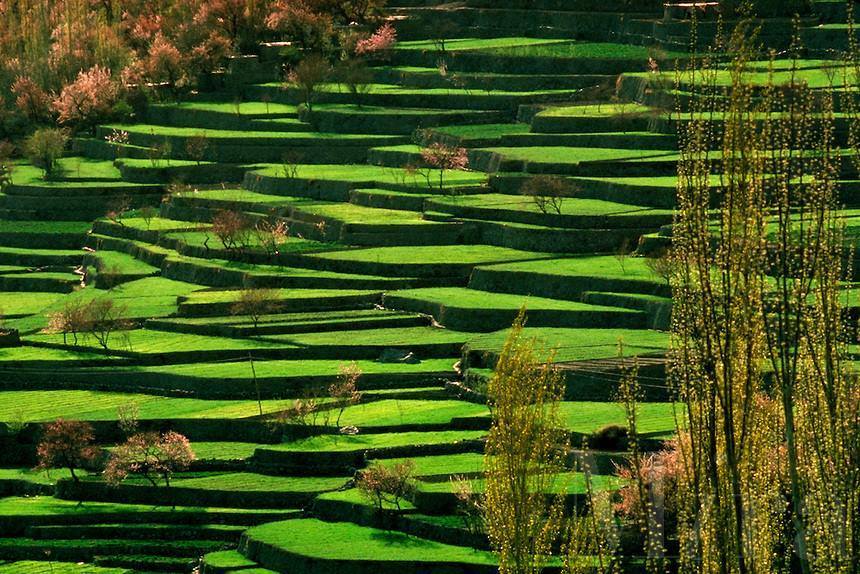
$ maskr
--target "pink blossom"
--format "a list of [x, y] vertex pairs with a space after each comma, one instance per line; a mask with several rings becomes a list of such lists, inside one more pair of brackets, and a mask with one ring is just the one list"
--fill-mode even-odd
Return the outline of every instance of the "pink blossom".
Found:
[[397, 41], [397, 32], [390, 23], [386, 23], [381, 27], [368, 38], [361, 40], [356, 43], [355, 52], [358, 55], [370, 55], [383, 53], [393, 48]]
[[50, 115], [51, 100], [49, 94], [42, 89], [39, 85], [30, 78], [25, 76], [19, 76], [11, 87], [12, 94], [16, 97], [15, 103], [19, 111], [31, 120], [36, 120], [45, 118]]
[[467, 150], [464, 148], [453, 147], [438, 143], [434, 143], [421, 151], [421, 156], [425, 163], [434, 168], [445, 170], [464, 170], [468, 168], [469, 163]]
[[196, 457], [187, 438], [183, 435], [173, 431], [160, 434], [155, 432], [144, 432], [133, 435], [125, 443], [114, 450], [104, 472], [104, 478], [110, 484], [118, 484], [131, 474], [137, 474], [148, 480], [151, 484], [156, 485], [155, 477], [162, 477], [168, 487], [171, 475], [175, 472], [187, 469]]
[[95, 66], [89, 70], [80, 72], [75, 81], [64, 87], [59, 95], [53, 102], [53, 106], [58, 115], [59, 122], [64, 124], [96, 121], [109, 113], [118, 96], [118, 84], [113, 81], [110, 70], [99, 66]]
[[77, 482], [79, 480], [74, 471], [90, 464], [96, 459], [100, 450], [93, 444], [94, 434], [92, 426], [87, 422], [59, 419], [52, 423], [45, 425], [44, 433], [37, 449], [37, 454], [39, 462], [37, 469], [68, 468], [73, 479]]
[[150, 48], [148, 56], [142, 62], [144, 73], [150, 81], [159, 82], [166, 82], [173, 87], [182, 77], [185, 71], [185, 60], [178, 48], [159, 32], [155, 38]]

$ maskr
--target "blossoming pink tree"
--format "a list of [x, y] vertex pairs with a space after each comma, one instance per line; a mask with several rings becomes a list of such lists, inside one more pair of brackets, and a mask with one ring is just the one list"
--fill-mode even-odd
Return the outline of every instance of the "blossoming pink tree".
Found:
[[81, 421], [67, 420], [61, 418], [45, 426], [42, 438], [37, 448], [38, 465], [36, 469], [50, 469], [67, 468], [70, 472], [72, 479], [77, 483], [79, 479], [75, 472], [77, 469], [84, 468], [95, 461], [100, 451], [98, 447], [93, 444], [94, 437], [93, 428], [89, 423]]
[[355, 54], [359, 56], [381, 56], [386, 54], [393, 48], [397, 41], [397, 32], [390, 23], [386, 23], [370, 36], [357, 42], [355, 48]]
[[80, 72], [75, 80], [62, 89], [59, 96], [53, 100], [53, 108], [57, 112], [59, 123], [83, 126], [93, 126], [107, 117], [110, 113], [119, 95], [119, 84], [112, 79], [111, 71], [98, 65], [88, 70]]
[[176, 95], [181, 84], [187, 81], [186, 77], [188, 64], [187, 58], [180, 51], [167, 37], [159, 33], [155, 38], [150, 48], [149, 53], [140, 63], [143, 76], [150, 82], [166, 84]]
[[15, 104], [19, 112], [32, 122], [38, 122], [50, 119], [51, 113], [51, 96], [29, 77], [25, 76], [19, 76], [12, 85], [11, 91], [15, 98]]
[[173, 431], [163, 433], [145, 432], [132, 435], [128, 440], [113, 451], [104, 471], [104, 479], [110, 484], [117, 485], [133, 474], [142, 477], [154, 486], [158, 485], [157, 478], [162, 478], [166, 487], [170, 487], [170, 479], [175, 472], [187, 469], [196, 458], [189, 441], [184, 435]]
[[424, 162], [430, 167], [437, 169], [439, 173], [439, 181], [438, 186], [440, 193], [444, 191], [444, 175], [446, 170], [466, 170], [469, 165], [468, 154], [466, 148], [449, 146], [441, 143], [434, 143], [421, 150], [421, 156]]

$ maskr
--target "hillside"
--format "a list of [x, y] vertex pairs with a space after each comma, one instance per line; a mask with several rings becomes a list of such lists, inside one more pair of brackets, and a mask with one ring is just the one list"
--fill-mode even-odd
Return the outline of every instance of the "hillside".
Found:
[[[460, 512], [451, 479], [466, 476], [480, 493], [484, 440], [491, 421], [483, 393], [517, 312], [527, 309], [527, 333], [552, 355], [566, 383], [560, 414], [573, 445], [589, 439], [593, 476], [571, 469], [562, 485], [569, 503], [583, 505], [589, 488], [610, 492], [624, 486], [614, 467], [625, 459], [626, 440], [606, 440], [607, 429], [628, 424], [617, 396], [619, 382], [635, 357], [643, 394], [638, 425], [641, 447], [652, 453], [674, 434], [678, 413], [665, 379], [672, 293], [656, 262], [670, 245], [679, 155], [674, 101], [686, 102], [690, 86], [672, 72], [690, 58], [687, 15], [670, 8], [635, 12], [594, 0], [465, 1], [391, 0], [387, 11], [399, 38], [391, 52], [371, 59], [372, 79], [358, 86], [326, 81], [308, 109], [301, 89], [281, 81], [283, 46], [268, 42], [249, 57], [236, 58], [212, 88], [151, 105], [132, 121], [103, 124], [74, 138], [54, 177], [16, 158], [11, 183], [0, 194], [0, 423], [0, 574], [162, 572], [253, 573], [480, 573], [498, 571], [486, 537], [470, 531]], [[99, 445], [112, 449], [125, 438], [118, 419], [134, 411], [141, 430], [178, 431], [189, 439], [197, 459], [171, 479], [169, 489], [136, 477], [112, 487], [95, 471], [73, 481], [67, 471], [33, 471], [42, 425], [59, 418], [91, 422]], [[390, 463], [414, 461], [415, 494], [384, 521], [355, 487], [355, 473], [377, 462]], [[817, 1], [816, 12], [800, 22], [808, 57], [799, 73], [812, 84], [821, 79], [832, 50], [846, 43], [843, 4]], [[124, 320], [108, 341], [54, 327], [52, 316], [108, 299]], [[840, 175], [846, 234], [854, 241], [860, 216], [853, 163]], [[790, 20], [769, 19], [762, 40], [780, 49], [792, 38]], [[330, 396], [330, 386], [356, 372], [360, 401]], [[462, 153], [451, 170], [432, 167], [433, 150]], [[642, 556], [625, 556], [625, 571], [641, 571]], [[702, 42], [716, 25], [703, 21]]]

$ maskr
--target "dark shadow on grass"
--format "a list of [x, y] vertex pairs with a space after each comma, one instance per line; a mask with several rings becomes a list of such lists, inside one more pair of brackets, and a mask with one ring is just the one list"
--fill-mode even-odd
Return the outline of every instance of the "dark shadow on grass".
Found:
[[370, 534], [371, 539], [387, 546], [403, 548], [425, 548], [430, 549], [435, 548], [434, 542], [410, 536], [404, 533], [395, 531], [375, 531]]

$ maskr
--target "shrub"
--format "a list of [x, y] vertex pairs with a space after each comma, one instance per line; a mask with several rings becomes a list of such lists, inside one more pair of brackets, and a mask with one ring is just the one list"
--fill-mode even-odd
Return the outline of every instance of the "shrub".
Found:
[[162, 159], [166, 159], [169, 166], [170, 156], [172, 152], [172, 144], [166, 137], [162, 142], [155, 144], [148, 148], [147, 155], [153, 167], [157, 167]]
[[[350, 58], [340, 62], [334, 72], [338, 82], [346, 86], [354, 96], [362, 95], [369, 92], [373, 79], [373, 73], [363, 60], [356, 58]], [[358, 100], [359, 106], [362, 100]]]
[[296, 399], [291, 406], [278, 413], [275, 420], [276, 424], [298, 424], [304, 426], [311, 424], [308, 417], [314, 417], [314, 422], [318, 411], [318, 405], [316, 399], [310, 398], [308, 399]]
[[37, 469], [52, 469], [67, 468], [70, 472], [72, 479], [77, 483], [79, 479], [75, 472], [78, 469], [90, 467], [99, 456], [100, 450], [93, 444], [94, 436], [93, 428], [89, 423], [81, 421], [67, 420], [60, 418], [53, 422], [45, 425], [43, 434], [37, 449], [38, 464]]
[[53, 100], [53, 108], [57, 112], [59, 123], [72, 125], [84, 128], [92, 127], [109, 117], [119, 96], [119, 84], [112, 79], [110, 70], [99, 66], [95, 66], [89, 70], [80, 72], [75, 80], [62, 89], [59, 96]]
[[158, 211], [155, 207], [151, 206], [143, 206], [138, 212], [139, 215], [143, 220], [148, 229], [150, 229], [152, 220], [154, 218], [158, 215]]
[[301, 155], [294, 151], [288, 151], [283, 154], [281, 158], [281, 169], [283, 176], [288, 179], [295, 179], [298, 177], [299, 169], [302, 159]]
[[129, 437], [137, 431], [139, 424], [139, 407], [137, 403], [133, 401], [117, 406], [117, 424], [120, 430], [124, 432]]
[[52, 128], [42, 128], [37, 130], [24, 141], [24, 153], [32, 164], [42, 169], [46, 179], [56, 174], [58, 160], [62, 155], [69, 139], [68, 132], [62, 129]]
[[114, 449], [104, 471], [104, 478], [109, 484], [118, 485], [130, 475], [137, 475], [145, 479], [154, 486], [158, 486], [157, 478], [161, 478], [166, 488], [170, 486], [170, 479], [175, 472], [187, 469], [196, 457], [187, 438], [178, 432], [170, 431], [165, 433], [147, 432], [134, 434], [123, 444]]
[[105, 216], [111, 221], [118, 224], [123, 225], [122, 220], [131, 207], [131, 198], [127, 195], [121, 195], [112, 199], [108, 204]]
[[455, 475], [450, 478], [453, 492], [457, 502], [457, 513], [461, 518], [464, 529], [475, 537], [485, 533], [484, 516], [484, 508], [479, 495], [474, 492], [471, 482], [461, 475]]
[[620, 268], [621, 268], [622, 274], [626, 274], [626, 266], [627, 260], [630, 255], [630, 244], [629, 239], [625, 238], [613, 253], [614, 257], [618, 263]]
[[653, 504], [652, 500], [659, 498], [661, 508], [667, 513], [667, 519], [672, 520], [678, 509], [678, 483], [683, 471], [683, 462], [677, 439], [666, 443], [664, 449], [644, 457], [638, 471], [631, 466], [618, 467], [617, 473], [627, 484], [619, 491], [620, 499], [616, 506], [621, 515], [628, 518], [635, 518], [643, 515], [648, 505]]
[[280, 247], [289, 237], [289, 226], [285, 220], [277, 218], [263, 218], [258, 221], [254, 228], [254, 233], [259, 244], [271, 258], [278, 255]]
[[210, 146], [210, 142], [205, 132], [203, 132], [187, 138], [185, 144], [185, 150], [188, 158], [194, 160], [197, 164], [199, 166], [204, 158]]
[[3, 139], [0, 143], [0, 193], [13, 182], [11, 176], [13, 169], [11, 158], [14, 148], [11, 143]]
[[296, 87], [301, 91], [303, 102], [307, 108], [308, 112], [312, 112], [312, 107], [317, 95], [317, 90], [321, 84], [328, 80], [332, 71], [329, 62], [323, 57], [318, 55], [312, 54], [301, 61], [298, 65], [293, 68], [288, 75], [288, 84]]
[[535, 205], [543, 214], [548, 214], [551, 210], [560, 216], [564, 199], [574, 194], [577, 187], [565, 178], [553, 175], [540, 175], [526, 179], [519, 190], [523, 195], [531, 198]]
[[386, 466], [378, 462], [361, 471], [356, 482], [356, 486], [362, 494], [374, 504], [379, 512], [384, 512], [386, 503], [393, 504], [399, 511], [401, 501], [412, 496], [415, 489], [412, 474], [414, 470], [414, 461], [410, 460], [397, 463], [392, 466]]
[[645, 265], [655, 276], [660, 278], [665, 282], [667, 286], [671, 286], [671, 281], [675, 268], [675, 261], [670, 251], [668, 251], [657, 257], [650, 257], [645, 259]]
[[113, 129], [111, 133], [105, 136], [105, 141], [114, 148], [114, 154], [116, 159], [122, 157], [126, 146], [129, 142], [129, 136], [128, 132], [123, 130]]
[[231, 305], [230, 311], [232, 315], [237, 315], [246, 316], [252, 321], [254, 330], [257, 330], [260, 318], [264, 315], [276, 312], [279, 306], [278, 295], [278, 291], [274, 289], [260, 288], [251, 288], [241, 290], [238, 300]]
[[721, 12], [725, 15], [732, 17], [741, 16], [748, 5], [751, 10], [752, 14], [760, 17], [793, 16], [796, 14], [804, 14], [810, 11], [811, 5], [809, 0], [721, 0], [720, 4]]
[[236, 249], [243, 249], [247, 247], [252, 229], [251, 223], [245, 215], [237, 211], [227, 209], [223, 209], [216, 212], [212, 220], [212, 230], [221, 242], [224, 248], [229, 250]]

